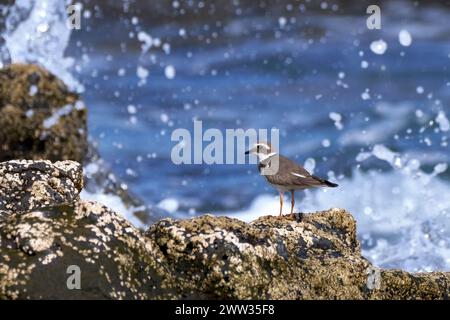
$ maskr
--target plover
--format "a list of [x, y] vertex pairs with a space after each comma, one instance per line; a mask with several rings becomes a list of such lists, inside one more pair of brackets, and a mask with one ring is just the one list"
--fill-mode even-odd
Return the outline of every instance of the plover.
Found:
[[319, 187], [337, 187], [338, 185], [327, 180], [310, 174], [307, 170], [293, 161], [275, 152], [273, 152], [270, 143], [264, 142], [258, 142], [248, 151], [244, 154], [255, 154], [258, 158], [258, 169], [268, 182], [270, 184], [279, 191], [280, 203], [280, 216], [282, 216], [283, 199], [283, 195], [286, 191], [291, 193], [291, 216], [293, 213], [295, 202], [295, 191]]

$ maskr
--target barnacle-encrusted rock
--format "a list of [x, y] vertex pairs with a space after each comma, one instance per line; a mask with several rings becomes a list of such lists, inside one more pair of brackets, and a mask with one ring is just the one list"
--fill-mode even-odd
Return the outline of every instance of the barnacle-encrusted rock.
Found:
[[263, 217], [250, 224], [234, 219], [223, 217], [204, 216], [188, 220], [163, 220], [151, 227], [147, 234], [160, 248], [177, 279], [176, 286], [181, 298], [239, 299], [449, 299], [450, 275], [446, 273], [432, 273], [414, 274], [393, 270], [381, 270], [375, 267], [360, 254], [359, 244], [356, 238], [356, 222], [346, 210], [333, 209], [305, 216], [301, 222], [273, 217]]
[[0, 70], [0, 161], [6, 161], [14, 159], [45, 159], [53, 161], [66, 160], [73, 160], [83, 163], [87, 148], [87, 133], [86, 110], [78, 95], [69, 91], [63, 82], [47, 71], [40, 67], [34, 65], [14, 64]]
[[[13, 214], [0, 222], [0, 298], [115, 299], [374, 299], [448, 299], [450, 276], [446, 273], [411, 274], [397, 270], [379, 270], [361, 256], [355, 234], [355, 224], [351, 215], [343, 210], [333, 210], [316, 213], [306, 217], [301, 222], [271, 217], [263, 217], [250, 224], [234, 219], [223, 217], [204, 216], [188, 220], [163, 220], [155, 225], [144, 235], [120, 216], [100, 204], [82, 201], [70, 206], [58, 206], [21, 214]], [[69, 290], [70, 270], [75, 265], [80, 271], [80, 289]]]
[[53, 163], [49, 161], [39, 161], [13, 160], [6, 162], [0, 163], [0, 216], [15, 213], [21, 213], [40, 208], [51, 206], [58, 204], [70, 204], [77, 200], [80, 192], [83, 186], [83, 174], [81, 164], [71, 161], [64, 161]]
[[290, 218], [262, 217], [249, 224], [232, 218], [207, 215], [187, 220], [162, 219], [143, 234], [120, 215], [98, 203], [79, 200], [78, 194], [82, 186], [81, 165], [70, 161], [52, 163], [48, 161], [11, 161], [0, 164], [0, 299], [74, 299], [264, 299], [448, 299], [450, 290], [450, 273], [424, 273], [412, 274], [399, 270], [383, 270], [375, 267], [361, 255], [356, 235], [356, 223], [350, 213], [339, 208], [303, 216], [300, 220]]
[[[172, 298], [170, 286], [166, 286], [165, 282], [173, 282], [158, 248], [127, 221], [101, 204], [93, 202], [79, 202], [72, 206], [57, 206], [23, 214], [13, 214], [0, 223], [0, 299], [147, 299], [161, 297]], [[80, 276], [79, 288], [72, 286], [76, 280], [72, 284], [70, 276]]]

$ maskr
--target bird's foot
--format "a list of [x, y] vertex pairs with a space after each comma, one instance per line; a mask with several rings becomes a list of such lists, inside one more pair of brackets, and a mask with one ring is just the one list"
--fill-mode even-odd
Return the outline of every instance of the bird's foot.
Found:
[[297, 219], [297, 217], [295, 213], [293, 213], [286, 215], [286, 218], [290, 220], [296, 221]]
[[281, 215], [277, 215], [276, 218], [280, 220], [282, 219], [294, 221], [300, 222], [301, 221], [303, 217], [303, 213], [290, 213], [292, 214]]
[[285, 217], [290, 220], [295, 221], [301, 221], [303, 216], [303, 214], [301, 213], [292, 213], [285, 216]]
[[283, 215], [285, 214], [281, 214], [275, 217], [280, 220], [282, 220], [288, 219], [289, 220], [295, 220], [296, 218], [295, 219], [295, 214], [289, 214]]

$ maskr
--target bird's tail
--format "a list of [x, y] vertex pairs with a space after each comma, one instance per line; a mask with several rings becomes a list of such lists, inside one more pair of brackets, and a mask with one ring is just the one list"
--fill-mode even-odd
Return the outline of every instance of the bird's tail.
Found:
[[311, 176], [318, 181], [323, 185], [334, 188], [339, 186], [337, 185], [339, 184], [336, 184], [327, 180], [321, 178], [316, 176]]
[[327, 180], [322, 181], [324, 182], [324, 184], [328, 186], [329, 187], [330, 187], [334, 188], [339, 186], [338, 184], [331, 182]]

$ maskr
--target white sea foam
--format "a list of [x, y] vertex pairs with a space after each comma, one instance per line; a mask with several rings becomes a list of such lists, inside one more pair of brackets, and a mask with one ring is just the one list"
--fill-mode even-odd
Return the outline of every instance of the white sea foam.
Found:
[[[71, 74], [70, 69], [75, 64], [72, 58], [65, 56], [65, 50], [69, 42], [71, 31], [67, 24], [67, 14], [65, 5], [65, 1], [57, 0], [22, 0], [16, 2], [10, 9], [5, 21], [5, 30], [2, 35], [5, 41], [5, 48], [12, 63], [37, 63], [43, 66], [64, 81], [72, 90], [83, 91], [83, 87]], [[1, 64], [5, 64], [4, 60]]]

